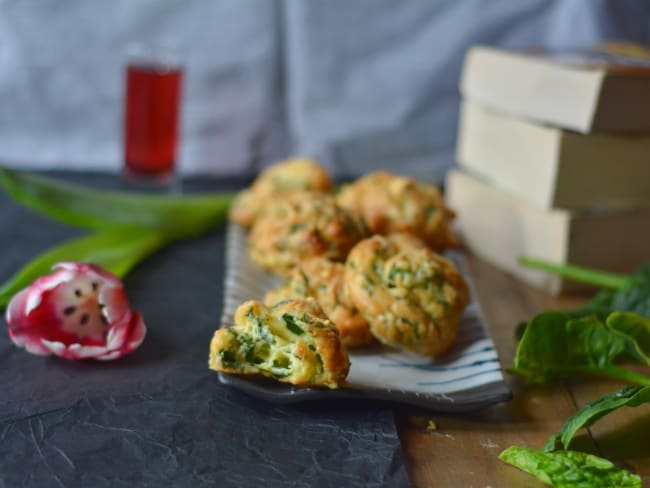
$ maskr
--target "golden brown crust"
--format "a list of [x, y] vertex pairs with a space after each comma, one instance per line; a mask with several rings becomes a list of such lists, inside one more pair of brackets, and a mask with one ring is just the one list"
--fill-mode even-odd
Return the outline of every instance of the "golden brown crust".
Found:
[[434, 250], [441, 251], [450, 247], [457, 247], [459, 243], [450, 226], [455, 214], [446, 206], [437, 187], [420, 183], [414, 179], [383, 171], [366, 174], [351, 184], [344, 186], [337, 198], [338, 204], [349, 211], [366, 225], [372, 234], [387, 234], [395, 232], [409, 232], [421, 238]]
[[345, 268], [343, 264], [317, 257], [302, 261], [290, 273], [286, 284], [267, 293], [265, 299], [266, 305], [273, 305], [290, 299], [314, 297], [332, 322], [336, 325], [343, 343], [348, 349], [369, 344], [373, 342], [368, 323], [351, 302], [346, 292], [344, 284], [344, 276]]
[[255, 220], [260, 210], [257, 202], [259, 199], [250, 188], [240, 191], [234, 198], [229, 209], [229, 220], [238, 224], [246, 228], [249, 228]]
[[315, 161], [307, 158], [291, 158], [272, 165], [260, 174], [249, 188], [239, 193], [235, 198], [229, 210], [229, 216], [230, 220], [239, 224], [246, 228], [250, 228], [258, 217], [263, 213], [271, 200], [276, 200], [292, 193], [306, 191], [329, 193], [333, 187], [330, 177], [326, 170]]
[[349, 370], [349, 359], [335, 327], [314, 299], [286, 301], [272, 307], [267, 307], [263, 303], [253, 300], [245, 302], [239, 306], [235, 314], [235, 326], [218, 329], [211, 340], [209, 366], [214, 370], [238, 374], [259, 374], [296, 385], [337, 387], [344, 383]]
[[382, 342], [405, 351], [436, 357], [443, 355], [455, 339], [461, 315], [469, 299], [467, 285], [455, 266], [449, 261], [426, 247], [418, 247], [406, 240], [392, 236], [383, 237], [377, 235], [362, 241], [353, 248], [346, 262], [345, 283], [351, 300], [368, 321], [373, 335]]
[[267, 212], [257, 219], [248, 236], [248, 248], [251, 259], [266, 268], [282, 276], [286, 276], [300, 261], [313, 257], [321, 257], [334, 261], [343, 261], [349, 251], [362, 237], [359, 227], [346, 211], [336, 205], [334, 197], [330, 195], [308, 192], [292, 194], [270, 206]]

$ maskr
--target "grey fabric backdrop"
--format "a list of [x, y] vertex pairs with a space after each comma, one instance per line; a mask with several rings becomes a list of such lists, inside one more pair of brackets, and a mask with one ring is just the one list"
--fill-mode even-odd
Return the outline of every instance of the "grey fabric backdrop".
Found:
[[273, 160], [295, 152], [319, 157], [338, 174], [354, 175], [372, 168], [385, 167], [436, 179], [452, 164], [458, 105], [458, 77], [464, 51], [474, 42], [510, 47], [547, 46], [559, 48], [588, 45], [608, 38], [650, 42], [650, 2], [638, 0], [354, 0], [138, 0], [40, 0], [36, 1], [0, 0], [0, 161], [17, 166], [118, 171], [121, 165], [121, 131], [124, 54], [129, 41], [164, 38], [180, 42], [185, 48], [186, 70], [183, 113], [183, 134], [179, 165], [184, 173], [248, 174]]

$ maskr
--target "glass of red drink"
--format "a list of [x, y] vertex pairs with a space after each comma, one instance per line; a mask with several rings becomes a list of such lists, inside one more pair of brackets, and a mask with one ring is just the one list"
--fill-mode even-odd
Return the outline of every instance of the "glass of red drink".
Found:
[[161, 182], [168, 182], [173, 178], [177, 151], [183, 69], [177, 49], [167, 46], [156, 46], [134, 45], [129, 50], [126, 71], [126, 87], [124, 117], [124, 168], [127, 176]]

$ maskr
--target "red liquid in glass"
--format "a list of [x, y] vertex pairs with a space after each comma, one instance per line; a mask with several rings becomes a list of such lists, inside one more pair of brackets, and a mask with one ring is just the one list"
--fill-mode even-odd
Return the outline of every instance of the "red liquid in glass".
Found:
[[154, 65], [129, 65], [127, 69], [127, 79], [125, 117], [125, 162], [127, 170], [130, 174], [160, 178], [170, 177], [173, 172], [176, 154], [180, 94], [182, 75], [181, 69]]

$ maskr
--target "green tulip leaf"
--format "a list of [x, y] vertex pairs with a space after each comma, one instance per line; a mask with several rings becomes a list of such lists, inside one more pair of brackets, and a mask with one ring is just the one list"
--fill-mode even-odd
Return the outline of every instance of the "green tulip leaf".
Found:
[[100, 190], [14, 170], [0, 167], [0, 184], [16, 201], [29, 208], [44, 214], [60, 222], [77, 227], [101, 231], [129, 227], [154, 229], [173, 239], [179, 239], [197, 236], [225, 220], [232, 195], [228, 193], [185, 195], [179, 196]]
[[96, 264], [121, 278], [136, 264], [157, 250], [165, 244], [165, 238], [159, 233], [146, 229], [119, 229], [89, 235], [71, 240], [50, 249], [40, 255], [23, 266], [16, 274], [0, 287], [0, 309], [6, 307], [13, 295], [33, 282], [36, 278], [50, 273], [54, 264], [66, 261], [88, 262]]

